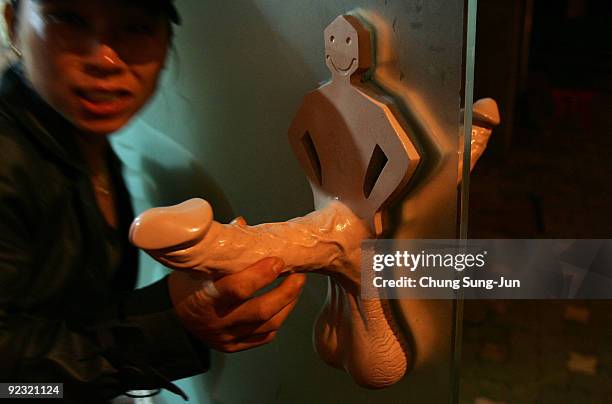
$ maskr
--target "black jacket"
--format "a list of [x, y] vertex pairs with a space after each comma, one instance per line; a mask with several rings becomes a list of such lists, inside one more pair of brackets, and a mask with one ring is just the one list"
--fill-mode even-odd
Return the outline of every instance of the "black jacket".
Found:
[[[164, 388], [183, 394], [171, 381], [204, 372], [209, 364], [208, 350], [182, 328], [171, 304], [165, 279], [143, 289], [134, 290], [137, 273], [137, 250], [128, 243], [128, 230], [132, 217], [131, 204], [120, 173], [120, 164], [113, 152], [109, 152], [113, 181], [118, 193], [119, 228], [115, 231], [107, 225], [98, 207], [85, 163], [73, 138], [75, 128], [34, 93], [23, 81], [17, 68], [5, 71], [0, 88], [0, 382], [63, 382], [65, 402], [103, 402], [128, 390]], [[110, 251], [120, 255], [119, 265], [112, 265]]]

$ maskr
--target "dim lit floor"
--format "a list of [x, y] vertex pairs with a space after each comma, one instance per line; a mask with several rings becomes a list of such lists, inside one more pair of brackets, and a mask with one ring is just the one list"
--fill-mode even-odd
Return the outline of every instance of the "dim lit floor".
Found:
[[484, 404], [505, 403], [612, 403], [612, 312], [610, 303], [593, 301], [473, 301], [466, 304], [463, 339], [460, 402]]
[[[514, 142], [505, 159], [485, 158], [472, 176], [470, 224], [471, 238], [612, 238], [612, 132], [612, 91], [596, 91], [588, 109], [565, 111], [561, 114], [532, 110], [527, 124], [517, 125]], [[462, 351], [461, 403], [612, 403], [612, 301], [473, 301], [466, 302]]]

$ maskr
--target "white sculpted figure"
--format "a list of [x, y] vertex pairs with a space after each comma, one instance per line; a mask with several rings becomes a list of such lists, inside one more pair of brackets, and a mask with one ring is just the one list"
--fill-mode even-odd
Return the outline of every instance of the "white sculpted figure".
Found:
[[410, 352], [385, 300], [361, 300], [360, 295], [360, 278], [361, 240], [381, 235], [385, 227], [384, 209], [408, 182], [419, 162], [419, 156], [390, 100], [372, 86], [362, 82], [363, 75], [371, 66], [370, 37], [357, 18], [350, 16], [340, 16], [325, 30], [326, 62], [332, 73], [332, 81], [306, 95], [290, 129], [289, 136], [293, 149], [306, 172], [313, 191], [316, 211], [306, 216], [279, 223], [270, 223], [253, 226], [237, 223], [225, 225], [214, 221], [211, 207], [205, 200], [193, 199], [175, 206], [150, 209], [137, 218], [131, 228], [130, 240], [158, 261], [171, 268], [198, 271], [213, 279], [236, 272], [265, 257], [274, 256], [284, 259], [286, 272], [315, 272], [329, 275], [328, 295], [314, 328], [315, 348], [322, 359], [330, 365], [346, 370], [360, 385], [371, 388], [383, 388], [400, 380], [409, 368]]
[[[386, 226], [385, 209], [405, 187], [419, 164], [420, 158], [390, 97], [364, 79], [364, 75], [372, 66], [372, 54], [370, 34], [355, 16], [347, 15], [336, 18], [324, 31], [326, 65], [332, 73], [331, 81], [305, 96], [289, 131], [289, 140], [296, 155], [306, 173], [313, 191], [315, 207], [319, 212], [326, 212], [330, 196], [347, 205], [362, 222], [351, 230], [352, 237], [361, 239], [381, 236]], [[315, 348], [322, 359], [330, 365], [347, 370], [359, 385], [373, 388], [381, 388], [393, 384], [402, 378], [409, 367], [410, 351], [394, 318], [387, 300], [361, 300], [359, 277], [354, 281], [348, 281], [346, 274], [360, 269], [360, 250], [349, 260], [351, 265], [341, 267], [329, 276], [327, 298], [316, 322], [314, 330]]]

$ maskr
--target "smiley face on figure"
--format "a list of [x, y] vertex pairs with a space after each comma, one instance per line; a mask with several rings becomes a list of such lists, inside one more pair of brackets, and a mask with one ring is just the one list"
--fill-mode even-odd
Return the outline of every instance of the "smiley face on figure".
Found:
[[336, 18], [324, 31], [325, 41], [326, 63], [332, 74], [334, 79], [339, 78], [351, 77], [354, 73], [363, 73], [369, 69], [372, 65], [371, 44], [369, 31], [365, 30], [357, 18], [351, 15], [344, 15]]

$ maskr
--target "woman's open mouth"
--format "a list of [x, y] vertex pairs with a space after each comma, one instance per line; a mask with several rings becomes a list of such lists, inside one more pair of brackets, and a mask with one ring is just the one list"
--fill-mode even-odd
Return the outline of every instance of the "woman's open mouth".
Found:
[[82, 107], [90, 114], [98, 116], [106, 116], [117, 115], [124, 111], [129, 104], [133, 97], [133, 95], [130, 91], [123, 89], [112, 89], [94, 88], [92, 89], [77, 89], [76, 94]]

